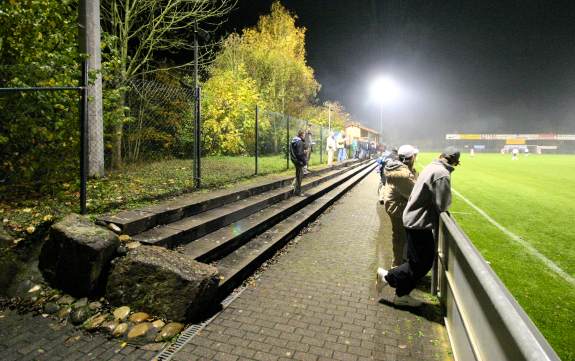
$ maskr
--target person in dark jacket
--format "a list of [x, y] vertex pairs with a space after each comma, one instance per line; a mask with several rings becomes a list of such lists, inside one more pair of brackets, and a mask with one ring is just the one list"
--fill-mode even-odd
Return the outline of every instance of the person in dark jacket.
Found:
[[376, 279], [378, 293], [388, 284], [395, 289], [395, 297], [394, 301], [395, 305], [414, 307], [420, 306], [422, 302], [410, 296], [411, 291], [415, 288], [417, 282], [428, 273], [432, 266], [435, 258], [436, 248], [434, 233], [437, 234], [439, 226], [439, 217], [440, 213], [447, 211], [451, 203], [451, 174], [459, 163], [460, 151], [453, 147], [447, 147], [442, 154], [422, 171], [414, 185], [403, 213], [403, 224], [407, 234], [407, 255], [408, 261], [395, 268], [388, 270], [378, 267]]
[[301, 191], [301, 185], [304, 173], [304, 168], [307, 164], [307, 157], [305, 152], [304, 131], [299, 129], [297, 136], [293, 138], [290, 144], [290, 156], [291, 160], [294, 165], [296, 170], [296, 174], [294, 180], [292, 184], [293, 190], [294, 195], [303, 196], [303, 194]]

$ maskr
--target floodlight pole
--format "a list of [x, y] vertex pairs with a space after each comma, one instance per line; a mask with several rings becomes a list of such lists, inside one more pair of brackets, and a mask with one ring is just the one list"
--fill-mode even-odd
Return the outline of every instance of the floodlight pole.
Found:
[[331, 131], [331, 105], [328, 105], [328, 129], [330, 133]]
[[381, 143], [383, 135], [383, 104], [384, 103], [380, 102], [380, 127], [379, 125], [380, 131], [380, 143]]

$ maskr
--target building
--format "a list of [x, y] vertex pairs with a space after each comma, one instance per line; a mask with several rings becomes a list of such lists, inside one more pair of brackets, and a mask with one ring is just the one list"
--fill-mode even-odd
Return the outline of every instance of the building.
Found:
[[364, 126], [358, 122], [347, 122], [344, 126], [344, 132], [349, 142], [353, 141], [355, 138], [359, 141], [365, 141], [374, 142], [379, 145], [380, 143], [380, 133], [370, 128]]

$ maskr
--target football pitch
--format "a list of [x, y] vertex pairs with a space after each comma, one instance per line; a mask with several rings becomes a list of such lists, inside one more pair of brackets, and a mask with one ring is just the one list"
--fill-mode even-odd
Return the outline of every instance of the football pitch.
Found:
[[[575, 359], [575, 155], [520, 155], [516, 161], [509, 155], [476, 153], [474, 157], [462, 153], [461, 164], [452, 175], [453, 201], [451, 208], [452, 215], [542, 333], [563, 361]], [[418, 156], [418, 169], [427, 164], [439, 154], [423, 153]]]

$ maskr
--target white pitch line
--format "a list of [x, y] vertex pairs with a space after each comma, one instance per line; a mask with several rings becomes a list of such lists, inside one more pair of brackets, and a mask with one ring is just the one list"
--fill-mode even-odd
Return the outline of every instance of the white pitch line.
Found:
[[454, 189], [452, 189], [453, 192], [488, 221], [511, 239], [525, 248], [533, 256], [537, 258], [566, 281], [575, 287], [575, 278], [566, 272], [551, 260], [541, 253], [525, 240], [510, 231], [496, 221], [485, 212], [474, 204], [460, 193]]

